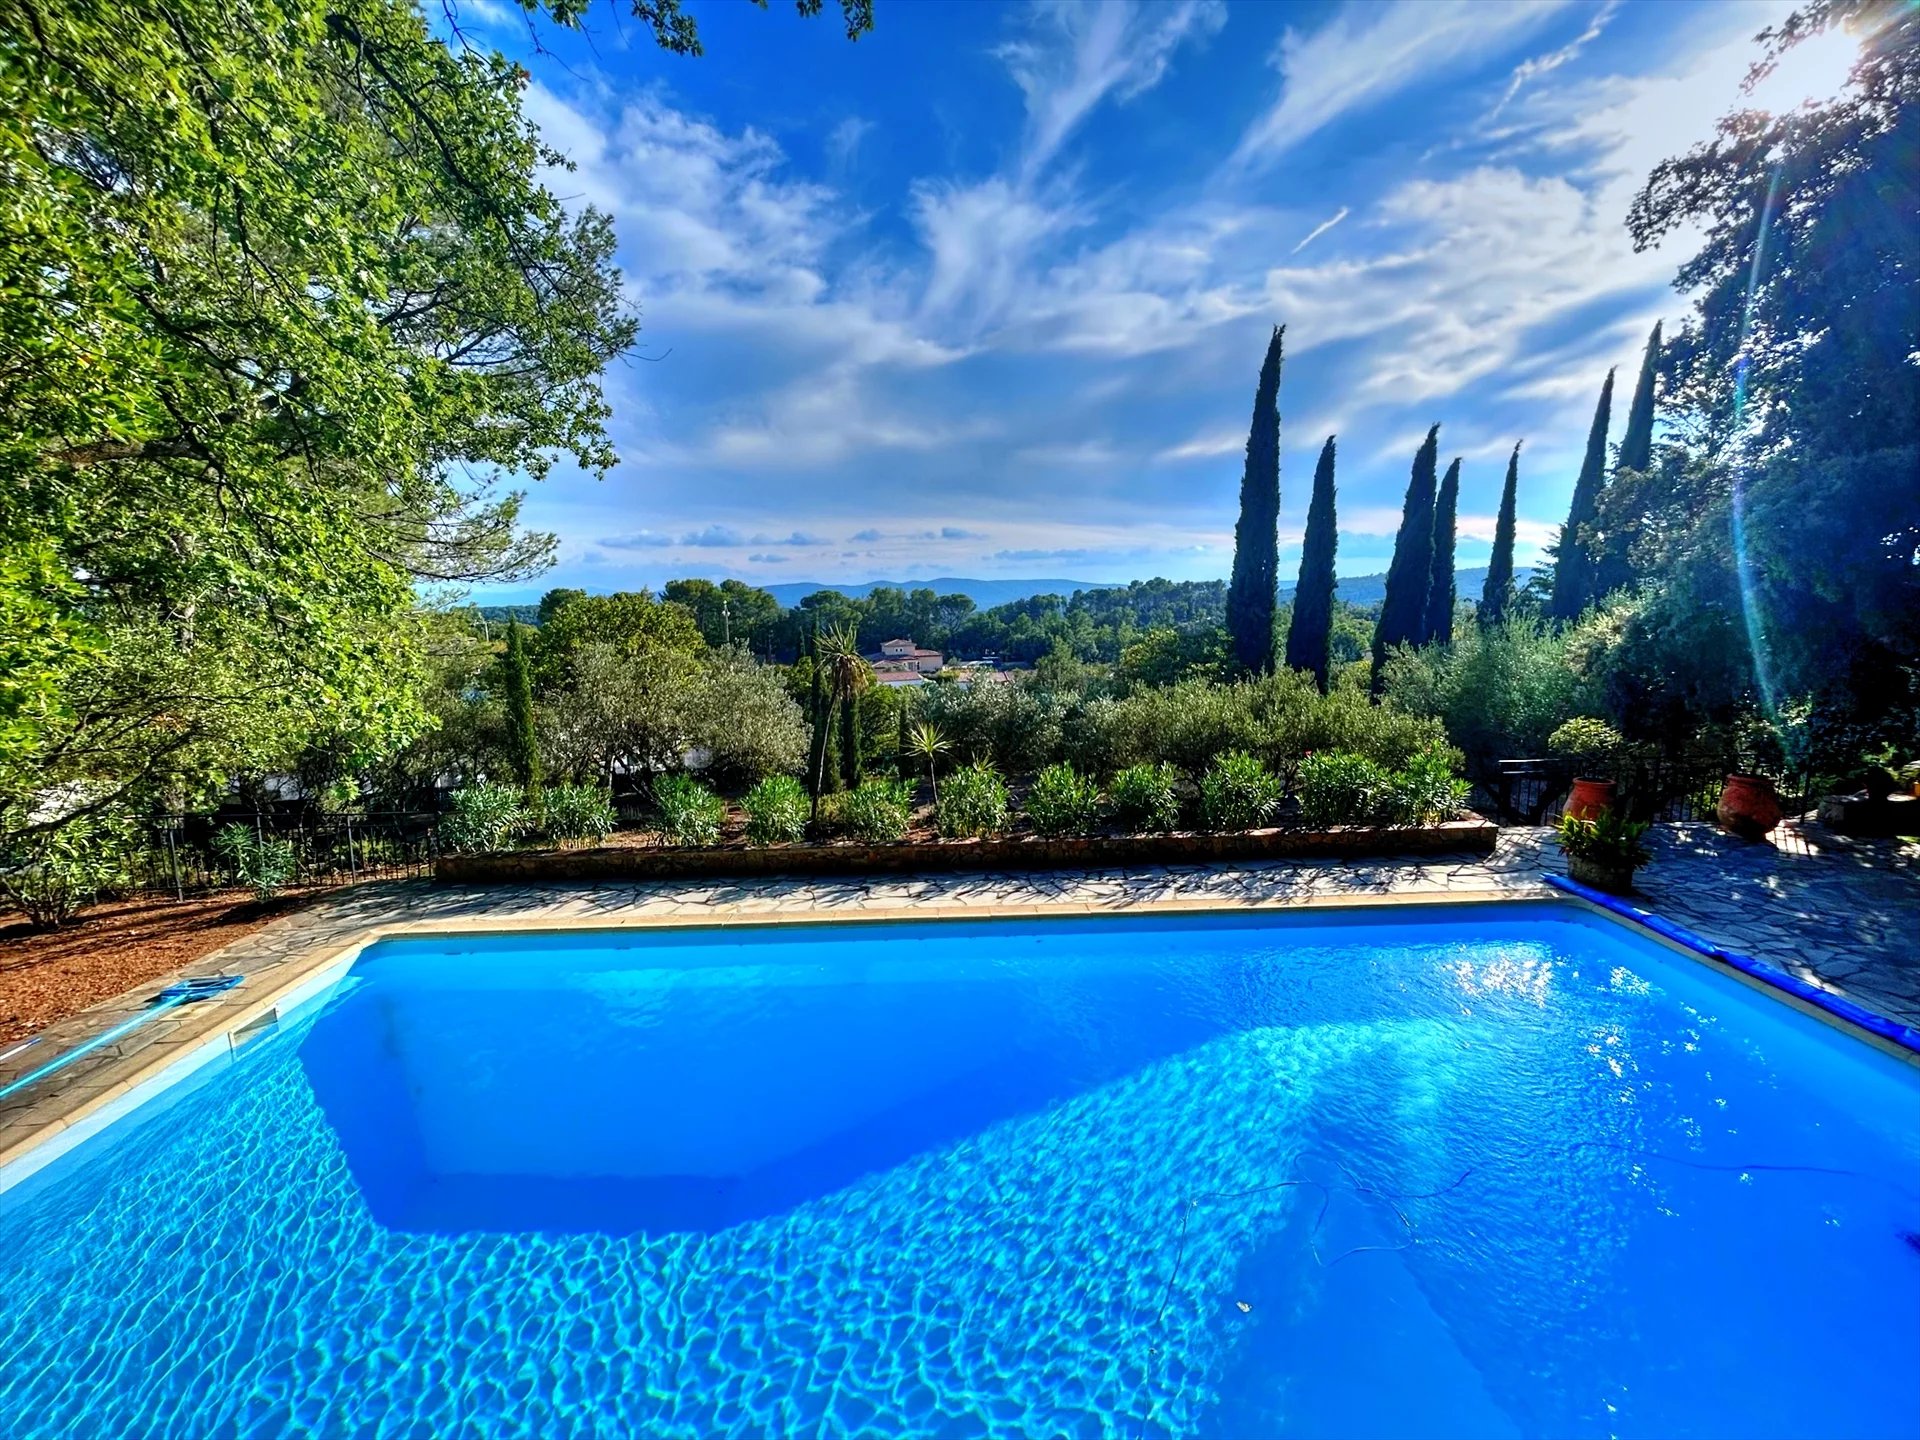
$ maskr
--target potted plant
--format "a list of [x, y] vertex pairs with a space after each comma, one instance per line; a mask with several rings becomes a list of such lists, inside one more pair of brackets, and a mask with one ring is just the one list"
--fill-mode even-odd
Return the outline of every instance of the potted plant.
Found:
[[1783, 815], [1783, 808], [1772, 781], [1764, 777], [1740, 774], [1728, 774], [1716, 811], [1716, 818], [1721, 830], [1750, 841], [1759, 841], [1779, 823]]
[[1594, 819], [1613, 810], [1618, 763], [1626, 744], [1620, 733], [1605, 721], [1591, 717], [1576, 717], [1560, 725], [1548, 738], [1549, 751], [1570, 758], [1576, 770], [1564, 813], [1583, 819]]
[[1611, 810], [1591, 819], [1563, 813], [1555, 838], [1568, 859], [1568, 874], [1577, 882], [1611, 894], [1630, 895], [1634, 870], [1652, 858], [1643, 838], [1648, 827], [1645, 822], [1632, 821]]

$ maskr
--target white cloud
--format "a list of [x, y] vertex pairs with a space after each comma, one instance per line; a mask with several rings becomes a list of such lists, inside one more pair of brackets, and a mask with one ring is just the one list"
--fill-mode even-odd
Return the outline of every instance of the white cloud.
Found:
[[1042, 245], [1083, 223], [1085, 217], [1069, 204], [1051, 205], [1005, 179], [997, 177], [972, 185], [917, 183], [912, 196], [915, 221], [931, 259], [922, 308], [936, 316], [963, 321], [976, 330], [991, 326], [1006, 313], [1017, 291], [1027, 282], [1030, 264]]
[[1549, 74], [1576, 59], [1591, 43], [1599, 38], [1618, 10], [1621, 0], [1604, 0], [1580, 35], [1551, 52], [1528, 59], [1514, 69], [1509, 79], [1508, 87], [1488, 117], [1489, 121], [1497, 117], [1522, 89], [1541, 77]]
[[1036, 177], [1080, 124], [1108, 95], [1123, 103], [1158, 84], [1179, 48], [1188, 41], [1203, 42], [1225, 24], [1226, 12], [1222, 0], [1195, 0], [1139, 5], [1129, 0], [1056, 0], [1029, 11], [1031, 24], [1027, 32], [997, 50], [1025, 97], [1029, 123], [1019, 173], [1023, 182]]
[[1311, 34], [1287, 29], [1272, 59], [1282, 78], [1279, 98], [1246, 128], [1229, 164], [1234, 169], [1262, 167], [1346, 114], [1369, 109], [1411, 85], [1459, 67], [1472, 54], [1494, 55], [1549, 16], [1565, 0], [1521, 0], [1499, 5], [1474, 4], [1466, 0], [1402, 0], [1390, 5], [1360, 5], [1350, 2]]
[[1342, 205], [1336, 213], [1315, 227], [1293, 247], [1289, 254], [1296, 255], [1314, 241], [1322, 236], [1346, 219], [1351, 212], [1348, 206]]
[[1020, 461], [1048, 467], [1113, 464], [1120, 456], [1113, 446], [1103, 441], [1087, 440], [1076, 442], [1047, 444], [1024, 447], [1015, 452], [1015, 457]]
[[837, 170], [845, 170], [855, 162], [865, 137], [875, 129], [874, 122], [858, 116], [848, 116], [837, 123], [828, 134], [826, 148], [830, 164]]
[[1247, 443], [1247, 435], [1244, 430], [1221, 430], [1198, 434], [1188, 440], [1161, 450], [1153, 457], [1157, 461], [1170, 463], [1213, 458], [1243, 451]]

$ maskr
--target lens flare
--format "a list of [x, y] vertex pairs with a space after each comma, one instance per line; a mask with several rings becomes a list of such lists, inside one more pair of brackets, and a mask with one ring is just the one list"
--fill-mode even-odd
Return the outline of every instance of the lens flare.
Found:
[[1756, 298], [1782, 184], [1782, 168], [1776, 163], [1761, 214], [1743, 310], [1740, 339], [1734, 367], [1734, 443], [1732, 467], [1732, 546], [1746, 632], [1763, 705], [1770, 723], [1778, 720], [1777, 694], [1768, 663], [1761, 610], [1746, 534], [1746, 491], [1749, 466], [1745, 430]]

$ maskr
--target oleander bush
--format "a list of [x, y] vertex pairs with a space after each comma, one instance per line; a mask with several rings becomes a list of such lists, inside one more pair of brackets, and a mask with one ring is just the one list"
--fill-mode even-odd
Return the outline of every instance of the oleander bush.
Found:
[[293, 842], [242, 823], [231, 823], [222, 827], [214, 836], [213, 847], [235, 881], [252, 889], [257, 899], [264, 901], [278, 894], [292, 880], [296, 866], [296, 854]]
[[1116, 773], [1109, 785], [1109, 798], [1114, 821], [1123, 828], [1134, 833], [1163, 832], [1177, 828], [1180, 816], [1179, 773], [1172, 765], [1162, 762], [1132, 765]]
[[1312, 753], [1301, 764], [1297, 791], [1301, 818], [1316, 829], [1333, 825], [1370, 823], [1384, 802], [1392, 774], [1365, 756], [1335, 751]]
[[1456, 775], [1448, 751], [1431, 750], [1418, 753], [1401, 769], [1392, 773], [1384, 812], [1381, 817], [1384, 823], [1406, 825], [1438, 824], [1457, 818], [1464, 808], [1470, 788], [1468, 782]]
[[909, 783], [890, 777], [874, 777], [863, 781], [859, 786], [836, 797], [834, 818], [837, 825], [856, 838], [869, 843], [880, 843], [904, 839], [910, 826], [913, 788]]
[[476, 853], [506, 849], [527, 830], [529, 822], [524, 803], [524, 793], [519, 787], [500, 784], [479, 784], [456, 791], [450, 798], [450, 810], [438, 821], [437, 834], [441, 847], [455, 853]]
[[1071, 765], [1061, 762], [1044, 767], [1035, 778], [1025, 798], [1025, 812], [1037, 832], [1050, 836], [1079, 835], [1093, 832], [1101, 822], [1100, 788], [1092, 778], [1080, 775]]
[[747, 816], [746, 834], [754, 844], [767, 844], [797, 841], [804, 837], [810, 814], [809, 795], [799, 780], [788, 774], [775, 774], [764, 777], [750, 789], [740, 802]]
[[1253, 829], [1272, 823], [1284, 798], [1286, 786], [1282, 778], [1272, 773], [1255, 755], [1242, 751], [1231, 751], [1217, 758], [1199, 780], [1202, 820], [1209, 829], [1223, 831]]
[[1407, 825], [1439, 823], [1456, 818], [1464, 806], [1469, 786], [1454, 774], [1451, 753], [1440, 748], [1419, 752], [1400, 769], [1389, 769], [1359, 755], [1340, 752], [1316, 753], [1302, 762], [1298, 794], [1301, 816], [1307, 824], [1318, 827], [1342, 824]]
[[0, 858], [0, 893], [24, 914], [33, 928], [56, 929], [99, 895], [125, 880], [127, 858], [133, 837], [130, 819], [115, 812], [97, 812], [77, 816], [58, 828], [16, 841]]
[[1009, 800], [1007, 788], [999, 773], [989, 762], [976, 762], [955, 771], [941, 788], [936, 806], [936, 822], [940, 835], [947, 838], [985, 837], [1005, 829], [1009, 819]]
[[562, 784], [545, 790], [543, 808], [543, 828], [548, 837], [561, 844], [603, 840], [616, 826], [617, 816], [607, 793], [597, 786], [580, 784]]
[[717, 844], [725, 814], [725, 803], [711, 790], [685, 774], [667, 774], [656, 778], [652, 787], [655, 806], [660, 818], [660, 829], [673, 843], [684, 846], [703, 846]]

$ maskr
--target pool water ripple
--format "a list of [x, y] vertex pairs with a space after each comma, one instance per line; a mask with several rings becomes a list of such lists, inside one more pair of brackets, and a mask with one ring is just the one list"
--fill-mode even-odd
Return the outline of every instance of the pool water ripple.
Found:
[[[0, 1196], [10, 1300], [0, 1319], [0, 1427], [8, 1437], [1169, 1436], [1271, 1434], [1651, 1435], [1912, 1434], [1920, 1412], [1920, 1260], [1899, 1237], [1920, 1225], [1920, 1086], [1911, 1072], [1600, 926], [1528, 915], [1438, 925], [1055, 922], [588, 944], [526, 938], [381, 946], [322, 1008]], [[1741, 1169], [1774, 1162], [1822, 1166], [1832, 1173]]]

